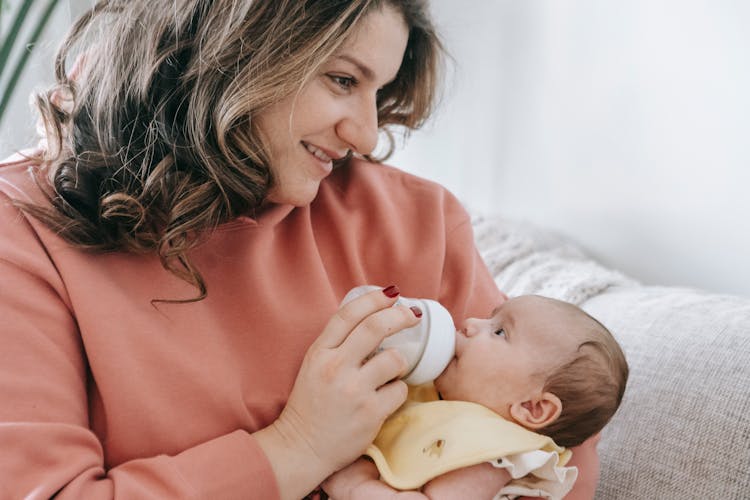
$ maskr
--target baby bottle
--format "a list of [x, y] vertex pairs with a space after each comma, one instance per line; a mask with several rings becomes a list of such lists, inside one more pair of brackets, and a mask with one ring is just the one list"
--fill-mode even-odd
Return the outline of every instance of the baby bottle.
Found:
[[[453, 357], [455, 349], [455, 327], [449, 312], [439, 303], [432, 300], [400, 297], [394, 305], [402, 305], [408, 307], [416, 306], [422, 310], [423, 314], [419, 323], [412, 327], [404, 329], [387, 337], [381, 344], [376, 353], [386, 348], [396, 348], [407, 360], [408, 367], [402, 379], [410, 385], [419, 385], [435, 379], [445, 368]], [[342, 304], [380, 287], [366, 285], [353, 288], [343, 299]]]

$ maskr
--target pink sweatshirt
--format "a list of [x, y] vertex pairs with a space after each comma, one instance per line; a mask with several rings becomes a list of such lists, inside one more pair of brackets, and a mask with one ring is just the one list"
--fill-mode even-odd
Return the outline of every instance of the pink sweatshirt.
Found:
[[151, 304], [152, 299], [194, 297], [196, 290], [164, 270], [156, 257], [118, 253], [96, 254], [77, 251], [38, 222], [11, 206], [9, 198], [42, 200], [29, 172], [29, 161], [0, 166], [0, 498], [47, 498], [56, 494], [58, 499], [137, 498], [277, 498], [278, 490], [272, 468], [251, 433], [271, 423], [283, 408], [306, 350], [350, 288], [360, 284], [398, 285], [405, 296], [435, 298], [447, 306], [459, 324], [468, 315], [487, 315], [501, 296], [475, 249], [469, 218], [456, 199], [440, 186], [388, 167], [355, 160], [349, 168], [339, 169], [321, 184], [319, 194], [310, 207], [272, 206], [256, 219], [242, 218], [221, 227], [192, 254], [208, 285], [208, 298], [195, 304]]

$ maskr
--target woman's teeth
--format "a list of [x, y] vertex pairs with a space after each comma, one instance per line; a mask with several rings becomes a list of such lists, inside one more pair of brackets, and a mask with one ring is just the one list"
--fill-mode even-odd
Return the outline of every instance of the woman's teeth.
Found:
[[332, 161], [332, 158], [327, 155], [320, 149], [312, 145], [307, 143], [303, 143], [306, 149], [317, 158], [322, 161], [327, 163]]

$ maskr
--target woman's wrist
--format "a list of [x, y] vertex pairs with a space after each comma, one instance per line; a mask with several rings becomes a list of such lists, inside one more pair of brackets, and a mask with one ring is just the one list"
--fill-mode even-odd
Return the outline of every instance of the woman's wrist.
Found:
[[315, 452], [304, 437], [291, 425], [283, 419], [278, 419], [269, 426], [253, 433], [253, 437], [264, 452], [275, 474], [281, 500], [298, 500], [314, 489], [326, 478], [336, 470], [332, 464], [326, 464]]

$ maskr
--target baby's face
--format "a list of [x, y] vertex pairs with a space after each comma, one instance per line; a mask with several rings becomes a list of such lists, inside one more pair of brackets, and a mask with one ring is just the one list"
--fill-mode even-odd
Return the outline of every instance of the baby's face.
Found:
[[482, 404], [508, 419], [510, 405], [518, 401], [525, 401], [541, 393], [548, 373], [568, 358], [577, 347], [580, 335], [576, 317], [570, 310], [551, 300], [535, 296], [522, 296], [510, 300], [497, 307], [489, 319], [468, 319], [462, 329], [457, 332], [455, 357], [435, 382], [436, 387], [444, 399], [470, 401]]

